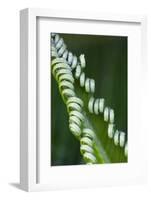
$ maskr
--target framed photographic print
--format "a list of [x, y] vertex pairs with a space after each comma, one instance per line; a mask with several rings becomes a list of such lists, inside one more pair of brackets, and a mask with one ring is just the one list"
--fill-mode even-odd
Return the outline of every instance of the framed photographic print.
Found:
[[21, 45], [20, 95], [21, 99], [20, 108], [21, 113], [20, 130], [21, 135], [20, 150], [20, 177], [21, 187], [27, 191], [50, 190], [54, 189], [104, 186], [105, 185], [132, 184], [145, 182], [146, 178], [145, 135], [143, 131], [142, 114], [142, 100], [145, 75], [146, 57], [146, 18], [143, 16], [124, 16], [95, 14], [89, 13], [60, 12], [44, 9], [25, 9], [20, 12], [21, 19], [20, 24], [21, 35], [20, 39]]

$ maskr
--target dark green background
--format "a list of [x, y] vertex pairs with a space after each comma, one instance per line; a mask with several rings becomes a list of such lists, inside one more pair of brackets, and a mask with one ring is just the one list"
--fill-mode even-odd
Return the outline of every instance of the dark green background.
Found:
[[[88, 77], [95, 79], [96, 84], [96, 88], [95, 97], [101, 97], [105, 98], [106, 105], [107, 105], [113, 108], [115, 112], [115, 122], [118, 129], [123, 131], [127, 133], [127, 37], [111, 36], [106, 36], [66, 34], [60, 34], [67, 46], [70, 51], [74, 54], [78, 56], [81, 54], [85, 54], [86, 64], [85, 72]], [[66, 107], [63, 102], [59, 93], [58, 89], [57, 84], [53, 76], [51, 74], [51, 107], [52, 111], [51, 116], [51, 164], [52, 166], [61, 165], [69, 165], [82, 164], [83, 162], [79, 149], [79, 141], [73, 136], [69, 130], [68, 125], [68, 117]], [[117, 158], [115, 156], [111, 156], [112, 158], [112, 162], [125, 162], [125, 158], [123, 158], [123, 151], [117, 147], [115, 151], [121, 151], [121, 156]], [[92, 117], [93, 124], [99, 131], [99, 125], [97, 128], [97, 123], [100, 124], [94, 118], [94, 116], [89, 116]], [[113, 143], [109, 142], [107, 137], [106, 141], [108, 142], [105, 145], [112, 147]], [[109, 153], [112, 153], [112, 148], [108, 148]], [[84, 89], [80, 92], [83, 93]]]

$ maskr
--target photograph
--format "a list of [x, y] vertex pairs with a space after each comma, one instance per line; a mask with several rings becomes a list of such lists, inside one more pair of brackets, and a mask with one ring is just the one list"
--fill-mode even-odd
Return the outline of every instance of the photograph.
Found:
[[99, 164], [128, 163], [128, 36], [116, 35], [98, 35], [67, 33], [60, 33], [50, 32], [50, 86], [51, 90], [50, 94], [51, 104], [51, 115], [50, 119], [51, 128], [50, 133], [51, 137], [50, 160], [50, 166], [80, 165], [85, 164]]

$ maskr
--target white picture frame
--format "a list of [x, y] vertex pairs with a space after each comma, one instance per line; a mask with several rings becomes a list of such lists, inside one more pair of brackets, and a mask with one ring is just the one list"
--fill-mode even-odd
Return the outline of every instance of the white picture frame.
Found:
[[[41, 34], [43, 37], [45, 33], [59, 31], [51, 20], [60, 20], [62, 24], [65, 21], [72, 26], [72, 23], [90, 23], [89, 25], [101, 26], [101, 23], [108, 28], [103, 28], [104, 33], [120, 35], [129, 34], [137, 38], [134, 44], [129, 43], [131, 51], [129, 52], [135, 52], [136, 60], [129, 54], [130, 65], [134, 64], [134, 68], [129, 72], [130, 80], [127, 87], [133, 87], [130, 90], [130, 97], [129, 101], [135, 101], [137, 96], [141, 104], [141, 92], [143, 89], [145, 76], [146, 62], [146, 47], [147, 43], [146, 38], [146, 16], [130, 16], [106, 14], [80, 12], [76, 13], [71, 11], [57, 11], [46, 9], [25, 9], [20, 11], [20, 96], [20, 180], [21, 188], [27, 191], [34, 191], [58, 189], [68, 188], [95, 187], [109, 185], [123, 185], [140, 183], [144, 183], [147, 177], [146, 168], [145, 145], [145, 133], [141, 137], [140, 132], [143, 128], [144, 124], [139, 117], [143, 111], [137, 111], [137, 107], [141, 106], [137, 102], [133, 109], [132, 107], [134, 102], [129, 104], [134, 112], [130, 112], [130, 125], [132, 122], [135, 126], [131, 129], [135, 132], [130, 139], [129, 150], [131, 152], [130, 163], [121, 166], [120, 164], [110, 165], [101, 165], [85, 166], [80, 166], [56, 167], [50, 167], [49, 160], [49, 153], [46, 152], [51, 149], [48, 142], [50, 135], [50, 129], [41, 130], [46, 133], [41, 136], [39, 125], [40, 123], [40, 127], [49, 127], [50, 113], [45, 111], [50, 105], [49, 101], [50, 95], [46, 92], [42, 93], [45, 98], [41, 99], [41, 104], [46, 106], [41, 108], [45, 112], [40, 112], [42, 116], [45, 116], [45, 122], [42, 122], [43, 117], [39, 117], [39, 100], [41, 93], [39, 93], [39, 88], [47, 87], [49, 90], [49, 83], [47, 78], [45, 77], [49, 75], [49, 67], [40, 76], [40, 83], [38, 78], [39, 74], [37, 64], [42, 72], [43, 72], [40, 62], [47, 64], [49, 64], [43, 60], [48, 57], [50, 52], [48, 52], [45, 45], [41, 45], [42, 51], [38, 50], [38, 43], [40, 39], [37, 35], [37, 31], [39, 31], [38, 19], [42, 19], [39, 26], [43, 28]], [[132, 46], [137, 43], [138, 50]], [[134, 78], [134, 87], [130, 86]], [[141, 156], [141, 161], [138, 166], [139, 156]], [[116, 26], [121, 26], [122, 28], [118, 30]], [[137, 127], [138, 122], [142, 127]], [[40, 57], [43, 51], [46, 53]], [[46, 44], [47, 40], [41, 42]], [[92, 30], [96, 32], [96, 27]], [[86, 29], [91, 34], [91, 30]], [[71, 32], [74, 32], [74, 26], [73, 28]], [[140, 151], [140, 145], [143, 147]], [[133, 93], [136, 88], [135, 95]], [[130, 144], [134, 143], [134, 147]], [[136, 140], [136, 134], [138, 135]]]

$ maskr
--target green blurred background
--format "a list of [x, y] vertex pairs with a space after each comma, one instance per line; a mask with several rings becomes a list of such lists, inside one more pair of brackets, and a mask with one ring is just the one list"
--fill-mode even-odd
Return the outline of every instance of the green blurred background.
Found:
[[[115, 123], [117, 128], [127, 133], [127, 37], [111, 36], [84, 35], [68, 34], [59, 34], [64, 40], [66, 44], [68, 49], [74, 54], [78, 56], [81, 54], [85, 54], [86, 64], [85, 72], [87, 77], [95, 79], [96, 84], [96, 88], [95, 97], [101, 97], [105, 98], [105, 104], [110, 107], [114, 109], [115, 113]], [[80, 154], [80, 148], [79, 141], [75, 139], [75, 138], [69, 130], [68, 125], [68, 117], [66, 107], [63, 102], [59, 93], [57, 84], [53, 76], [51, 74], [51, 110], [51, 166], [62, 165], [71, 165], [82, 164], [84, 163]], [[108, 147], [106, 150], [110, 155], [112, 163], [121, 162], [126, 162], [127, 160], [123, 155], [123, 149], [115, 146], [112, 141], [107, 138], [107, 133], [104, 133], [104, 137], [99, 139], [103, 139], [104, 145]], [[100, 129], [101, 121], [94, 116], [90, 114], [89, 117], [95, 127], [97, 131], [103, 131], [107, 129], [106, 125], [103, 124]], [[86, 95], [83, 90], [80, 89], [81, 95]], [[114, 148], [114, 154], [112, 153]]]

